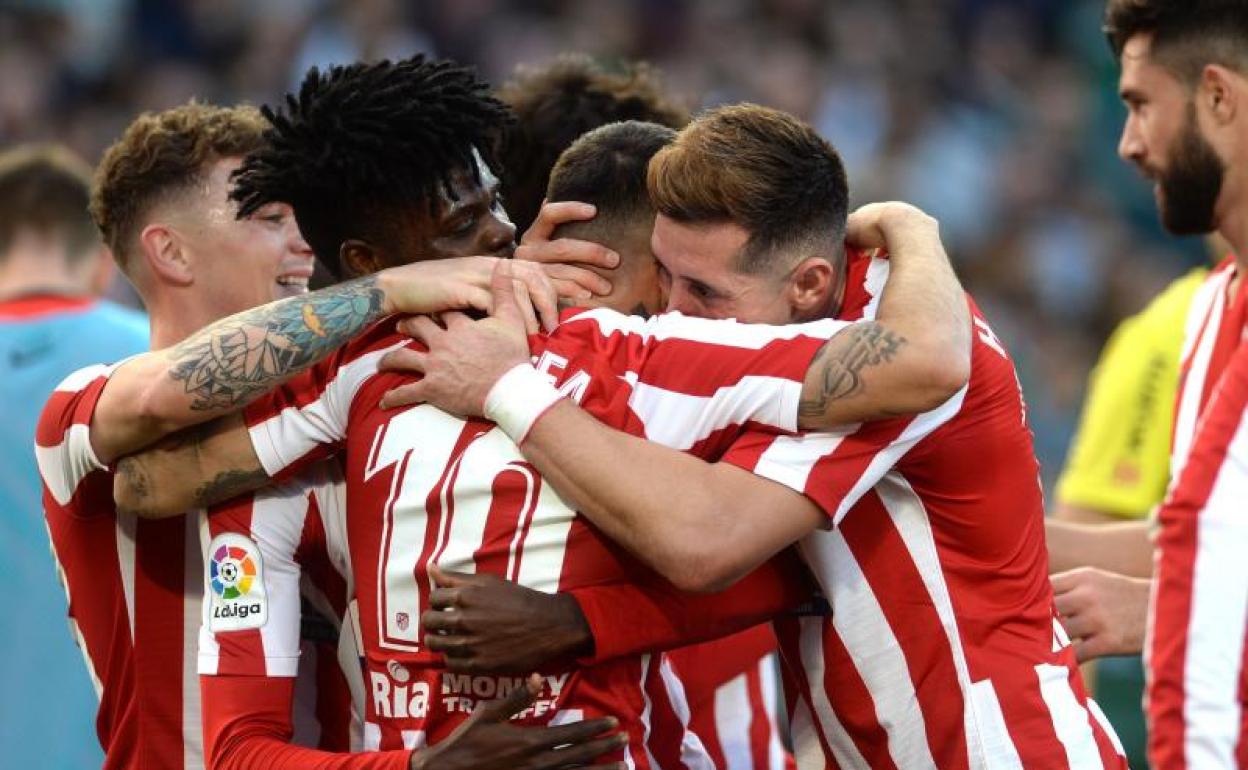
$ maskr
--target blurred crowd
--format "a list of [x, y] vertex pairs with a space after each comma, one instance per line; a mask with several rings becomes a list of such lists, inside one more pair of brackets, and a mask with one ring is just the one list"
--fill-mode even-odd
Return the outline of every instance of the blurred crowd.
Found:
[[476, 64], [491, 82], [504, 83], [521, 64], [544, 64], [563, 51], [581, 51], [610, 65], [640, 58], [658, 67], [669, 89], [693, 107], [750, 100], [790, 111], [814, 123], [843, 153], [855, 203], [900, 197], [938, 216], [948, 247], [966, 282], [1017, 359], [1047, 487], [1052, 484], [1073, 429], [1088, 369], [1114, 322], [1137, 310], [1171, 278], [1208, 257], [1202, 245], [1162, 237], [1148, 187], [1113, 155], [1122, 114], [1114, 92], [1117, 68], [1098, 30], [1103, 0], [532, 0], [427, 0], [416, 4], [393, 0], [0, 0], [0, 147], [27, 140], [62, 140], [93, 162], [139, 111], [169, 107], [194, 96], [218, 103], [271, 103], [294, 85], [309, 66], [427, 52]]

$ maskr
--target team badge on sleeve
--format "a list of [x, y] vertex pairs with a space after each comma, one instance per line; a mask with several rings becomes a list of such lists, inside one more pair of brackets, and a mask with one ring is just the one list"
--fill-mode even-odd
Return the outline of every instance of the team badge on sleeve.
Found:
[[267, 620], [267, 599], [264, 586], [262, 559], [258, 547], [251, 539], [237, 533], [224, 533], [211, 540], [207, 555], [207, 593], [210, 599], [206, 606], [209, 628], [212, 632], [233, 631], [262, 628]]

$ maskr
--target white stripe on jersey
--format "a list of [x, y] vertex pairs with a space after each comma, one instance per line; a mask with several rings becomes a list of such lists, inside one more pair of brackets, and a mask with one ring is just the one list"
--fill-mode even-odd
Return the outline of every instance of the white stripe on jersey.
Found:
[[74, 423], [66, 431], [62, 442], [52, 447], [45, 447], [35, 444], [34, 451], [37, 464], [47, 488], [59, 505], [64, 506], [68, 504], [81, 481], [91, 472], [107, 469], [96, 457], [90, 443], [88, 424]]
[[721, 320], [689, 317], [675, 311], [646, 318], [626, 315], [606, 308], [596, 308], [580, 314], [564, 322], [565, 326], [580, 323], [594, 323], [603, 337], [618, 333], [638, 336], [645, 341], [675, 338], [692, 342], [744, 349], [758, 350], [778, 340], [792, 339], [799, 336], [828, 338], [851, 323], [834, 319], [826, 319], [781, 327], [750, 324], [726, 324]]
[[986, 679], [973, 683], [970, 688], [968, 712], [973, 710], [985, 760], [986, 766], [1001, 770], [1024, 770], [1020, 755], [1009, 733], [1005, 718], [997, 695], [991, 680]]
[[894, 467], [908, 451], [929, 434], [958, 414], [969, 389], [969, 383], [961, 388], [955, 395], [935, 409], [918, 415], [906, 425], [899, 436], [891, 443], [874, 454], [866, 470], [842, 500], [833, 520], [834, 525], [839, 524], [850, 509], [871, 488], [887, 469]]
[[[661, 767], [651, 750], [651, 742], [652, 726], [651, 722], [652, 704], [649, 692], [646, 687], [646, 681], [649, 675], [653, 659], [652, 654], [643, 654], [640, 661], [640, 678], [638, 685], [643, 701], [643, 708], [639, 718], [643, 729], [643, 743], [646, 759], [650, 768], [657, 770]], [[633, 759], [627, 755], [626, 759], [631, 769]]]
[[769, 725], [768, 770], [785, 770], [785, 748], [781, 742], [777, 706], [781, 697], [778, 685], [778, 666], [777, 653], [773, 652], [763, 657], [758, 664], [760, 679], [761, 696], [763, 700], [763, 708]]
[[803, 383], [774, 377], [746, 376], [732, 386], [720, 388], [710, 397], [689, 395], [640, 382], [636, 384], [629, 399], [629, 405], [646, 427], [648, 439], [679, 450], [686, 450], [715, 432], [734, 424], [735, 415], [754, 414], [755, 420], [786, 431], [795, 431]]
[[203, 770], [204, 761], [201, 699], [197, 674], [196, 655], [197, 634], [201, 622], [204, 580], [203, 551], [200, 543], [201, 523], [207, 519], [201, 509], [184, 514], [183, 630], [182, 634], [183, 648], [180, 658], [181, 662], [183, 697], [182, 729], [184, 762], [184, 770]]
[[[727, 766], [724, 770], [753, 770], [750, 728], [753, 711], [749, 707], [748, 676], [745, 672], [716, 688], [714, 699], [715, 729]], [[745, 704], [747, 708], [742, 708], [740, 704]]]
[[1071, 673], [1067, 667], [1040, 663], [1035, 668], [1039, 681], [1041, 695], [1050, 712], [1054, 729], [1065, 750], [1070, 768], [1098, 768], [1103, 766], [1099, 749], [1090, 724], [1088, 712], [1079, 704], [1069, 680]]
[[864, 309], [863, 318], [874, 318], [878, 310], [878, 306], [890, 271], [890, 262], [886, 259], [872, 258], [867, 270], [864, 287], [871, 297]]
[[[983, 766], [987, 758], [975, 711], [975, 701], [970, 697], [971, 679], [948, 586], [945, 580], [930, 521], [921, 498], [900, 473], [890, 472], [884, 476], [875, 488], [881, 503], [887, 511], [925, 587], [939, 618], [951, 649], [954, 665], [967, 707], [963, 718], [968, 739], [968, 762], [971, 767]], [[1017, 758], [1017, 751], [1011, 742], [1005, 754]]]
[[[1201, 396], [1204, 391], [1210, 361], [1219, 333], [1224, 314], [1227, 286], [1234, 275], [1234, 271], [1223, 271], [1210, 279], [1200, 288], [1189, 312], [1185, 349], [1191, 347], [1190, 353], [1185, 351], [1186, 375], [1182, 381], [1176, 410], [1169, 478], [1178, 479], [1186, 463], [1201, 412]], [[1200, 332], [1203, 325], [1203, 333], [1197, 343], [1194, 336]]]
[[133, 644], [135, 637], [135, 588], [137, 519], [133, 513], [117, 511], [115, 518], [116, 549], [119, 569], [126, 609], [131, 642]]
[[1248, 474], [1235, 458], [1248, 456], [1248, 419], [1240, 421], [1207, 500], [1197, 518], [1197, 551], [1192, 575], [1191, 602], [1184, 675], [1184, 722], [1201, 728], [1185, 731], [1185, 752], [1189, 767], [1236, 767], [1236, 747], [1241, 739], [1240, 683], [1245, 629], [1248, 625], [1248, 537], [1248, 527], [1244, 523], [1244, 502], [1248, 497]]
[[1120, 740], [1103, 711], [1097, 702], [1091, 698], [1087, 699], [1088, 708], [1093, 717], [1108, 737], [1117, 754], [1125, 757], [1125, 750]]
[[[253, 436], [252, 444], [263, 467], [270, 476], [276, 476], [282, 470], [320, 445], [335, 443], [344, 437], [351, 402], [362, 383], [376, 373], [379, 360], [392, 350], [402, 347], [407, 343], [397, 343], [386, 348], [370, 352], [341, 366], [316, 400], [302, 407], [287, 407], [283, 412], [253, 426], [249, 429]], [[286, 416], [286, 412], [299, 412], [302, 419], [292, 419]], [[255, 433], [263, 435], [263, 440], [256, 440]]]
[[854, 662], [855, 668], [872, 697], [877, 713], [889, 715], [881, 724], [888, 736], [888, 751], [898, 768], [936, 768], [928, 743], [925, 723], [906, 659], [878, 600], [839, 528], [830, 532], [815, 532], [802, 540], [802, 550], [820, 585], [830, 591], [829, 600], [834, 608], [832, 624]]
[[756, 475], [773, 480], [795, 489], [805, 488], [810, 474], [816, 463], [836, 449], [845, 437], [857, 431], [860, 425], [854, 424], [837, 431], [805, 434], [793, 436], [778, 436], [763, 452], [753, 471]]
[[[811, 695], [813, 714], [807, 714], [807, 718], [816, 717], [816, 723], [829, 732], [824, 735], [839, 768], [865, 768], [869, 765], [845, 730], [829, 700], [825, 679], [824, 654], [822, 634], [824, 619], [820, 617], [802, 617], [800, 623], [800, 635], [801, 663]], [[795, 731], [795, 754], [798, 759], [799, 770], [812, 770], [826, 767], [825, 756], [813, 724], [811, 729], [801, 731], [804, 736], [799, 745]]]
[[689, 729], [691, 714], [683, 684], [672, 668], [670, 660], [666, 655], [660, 656], [659, 669], [667, 700], [676, 715], [683, 730], [681, 744], [681, 762], [687, 770], [716, 770], [701, 738]]

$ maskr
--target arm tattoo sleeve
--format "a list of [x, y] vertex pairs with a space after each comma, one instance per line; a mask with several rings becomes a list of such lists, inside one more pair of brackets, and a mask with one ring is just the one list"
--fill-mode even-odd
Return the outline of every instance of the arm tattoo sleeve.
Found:
[[819, 377], [820, 385], [816, 396], [801, 399], [799, 417], [817, 417], [823, 415], [831, 402], [856, 395], [863, 390], [862, 373], [868, 367], [889, 363], [907, 340], [874, 322], [866, 322], [853, 325], [828, 340], [819, 351], [811, 365]]
[[383, 294], [372, 275], [300, 297], [286, 300], [232, 316], [201, 331], [171, 349], [171, 376], [184, 384], [187, 393], [193, 396], [192, 408], [197, 410], [232, 409], [273, 388], [334, 350], [382, 316]]

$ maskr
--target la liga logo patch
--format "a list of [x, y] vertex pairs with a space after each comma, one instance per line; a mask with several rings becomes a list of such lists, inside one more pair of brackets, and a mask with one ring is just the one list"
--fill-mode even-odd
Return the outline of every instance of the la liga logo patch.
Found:
[[256, 563], [247, 548], [222, 544], [212, 554], [210, 564], [210, 583], [213, 591], [224, 599], [236, 599], [249, 593], [254, 582], [257, 572]]
[[205, 607], [209, 629], [214, 632], [256, 629], [262, 627], [267, 620], [267, 599], [264, 583], [261, 553], [256, 543], [246, 536], [234, 533], [223, 533], [212, 540], [207, 551], [207, 592], [210, 600]]

